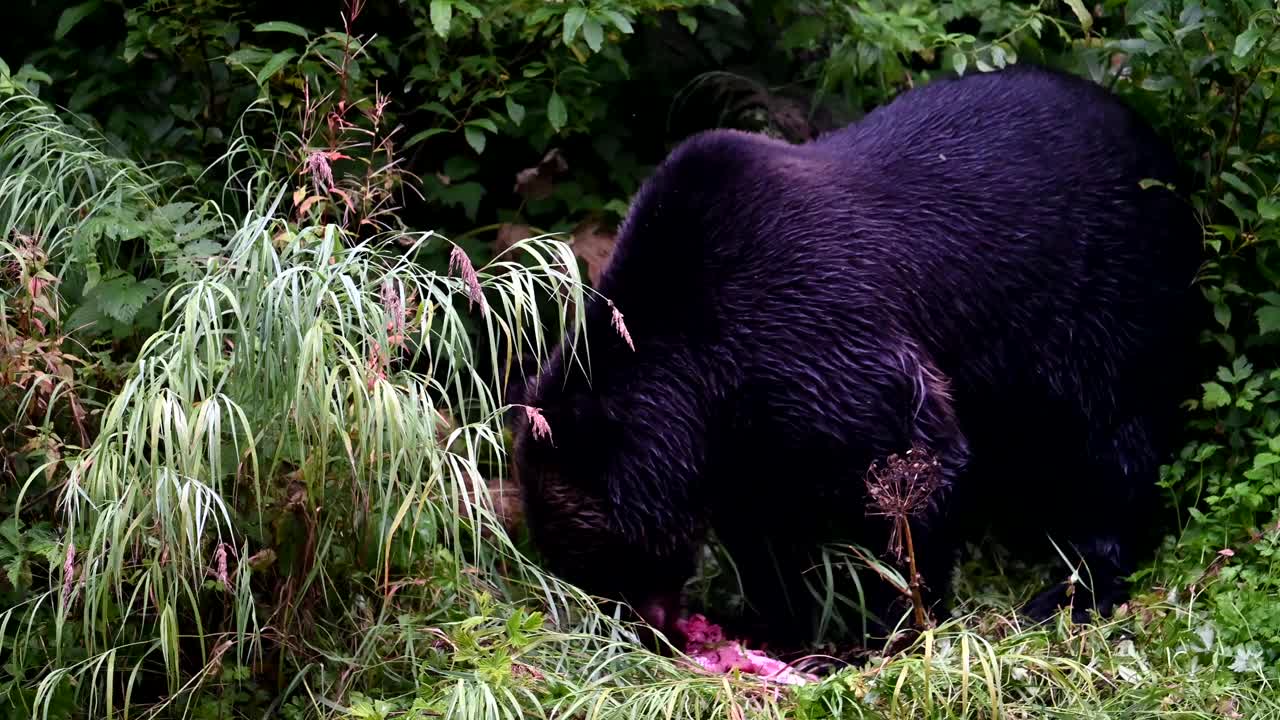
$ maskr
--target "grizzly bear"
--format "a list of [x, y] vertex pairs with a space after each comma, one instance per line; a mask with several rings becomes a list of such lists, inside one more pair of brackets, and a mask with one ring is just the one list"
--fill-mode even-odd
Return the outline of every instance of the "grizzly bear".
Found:
[[973, 530], [998, 529], [1015, 545], [1058, 559], [1051, 540], [1080, 563], [1080, 582], [1050, 586], [1026, 605], [1027, 614], [1043, 619], [1069, 603], [1078, 619], [1090, 608], [1106, 614], [1127, 595], [1126, 578], [1153, 544], [1158, 468], [1171, 447], [1195, 332], [1193, 286], [1201, 251], [1198, 218], [1180, 191], [1181, 169], [1171, 149], [1140, 116], [1102, 87], [1061, 71], [1021, 66], [940, 80], [907, 91], [854, 124], [799, 146], [738, 131], [711, 130], [681, 143], [638, 191], [584, 319], [531, 384], [525, 403], [539, 411], [551, 435], [518, 429], [515, 457], [531, 539], [546, 568], [590, 593], [625, 601], [658, 630], [673, 632], [681, 591], [710, 532], [730, 554], [762, 640], [812, 640], [818, 605], [803, 576], [824, 544], [854, 542], [883, 550], [889, 520], [868, 516], [866, 476], [872, 464], [913, 447], [938, 461], [940, 484], [913, 523], [915, 551], [931, 603], [945, 597], [957, 550]]

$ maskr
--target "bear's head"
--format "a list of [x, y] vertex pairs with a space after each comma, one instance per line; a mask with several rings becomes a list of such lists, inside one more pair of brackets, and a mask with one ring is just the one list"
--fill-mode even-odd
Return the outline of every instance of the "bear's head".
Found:
[[695, 550], [690, 541], [694, 531], [676, 514], [669, 516], [663, 512], [670, 498], [654, 497], [647, 490], [653, 483], [636, 484], [637, 477], [649, 470], [635, 452], [639, 440], [609, 401], [607, 394], [570, 374], [568, 379], [553, 366], [531, 387], [526, 402], [531, 411], [517, 415], [513, 475], [522, 490], [525, 523], [545, 569], [594, 596], [626, 602], [645, 621], [675, 640], [681, 586], [695, 571]]

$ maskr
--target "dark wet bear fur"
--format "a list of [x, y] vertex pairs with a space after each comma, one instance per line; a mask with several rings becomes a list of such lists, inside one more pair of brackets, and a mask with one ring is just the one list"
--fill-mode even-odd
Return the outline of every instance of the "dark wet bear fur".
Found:
[[[947, 481], [914, 537], [931, 599], [944, 598], [956, 549], [969, 530], [1002, 527], [1013, 545], [1056, 559], [1046, 534], [1086, 561], [1093, 594], [1080, 590], [1073, 602], [1078, 615], [1089, 605], [1105, 613], [1127, 593], [1122, 579], [1151, 546], [1158, 466], [1167, 457], [1195, 332], [1191, 284], [1199, 262], [1200, 228], [1187, 202], [1165, 189], [1139, 187], [1145, 177], [1175, 182], [1182, 177], [1171, 151], [1137, 115], [1093, 82], [1047, 70], [1020, 68], [937, 81], [908, 92], [849, 127], [799, 147], [734, 131], [711, 131], [686, 141], [659, 167], [637, 195], [599, 289], [624, 314], [635, 351], [613, 330], [609, 305], [597, 300], [586, 308], [587, 355], [576, 346], [592, 380], [559, 353], [530, 389], [527, 404], [540, 408], [554, 433], [550, 441], [519, 431], [516, 461], [532, 537], [549, 569], [592, 593], [626, 599], [661, 629], [671, 630], [681, 585], [695, 569], [695, 550], [712, 529], [732, 554], [765, 638], [796, 641], [811, 637], [814, 606], [800, 576], [820, 542], [852, 540], [883, 551], [886, 525], [866, 517], [864, 477], [870, 463], [918, 444], [939, 458]], [[1042, 593], [1026, 609], [1038, 618], [1067, 600], [1060, 585]]]

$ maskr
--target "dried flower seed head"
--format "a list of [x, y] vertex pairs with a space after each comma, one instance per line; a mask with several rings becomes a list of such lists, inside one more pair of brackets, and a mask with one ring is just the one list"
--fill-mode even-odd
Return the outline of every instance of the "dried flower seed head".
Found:
[[467, 288], [469, 301], [468, 305], [469, 309], [472, 304], [479, 304], [483, 313], [487, 309], [478, 276], [470, 259], [462, 249], [455, 245], [450, 255], [449, 270], [450, 274], [459, 273]]
[[901, 559], [903, 551], [902, 524], [928, 506], [942, 482], [941, 468], [938, 461], [921, 448], [913, 448], [902, 455], [890, 455], [882, 469], [878, 464], [873, 464], [868, 473], [866, 484], [869, 500], [868, 515], [888, 517], [893, 520], [889, 548], [897, 558]]

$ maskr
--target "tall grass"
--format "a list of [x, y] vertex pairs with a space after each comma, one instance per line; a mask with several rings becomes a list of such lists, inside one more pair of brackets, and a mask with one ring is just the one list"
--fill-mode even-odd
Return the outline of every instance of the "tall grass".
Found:
[[[435, 233], [386, 232], [359, 241], [336, 225], [291, 223], [284, 210], [289, 190], [255, 164], [252, 149], [240, 144], [229, 157], [243, 162], [223, 201], [186, 205], [193, 218], [214, 228], [216, 250], [186, 260], [183, 272], [153, 271], [166, 279], [159, 330], [146, 336], [105, 403], [89, 406], [90, 437], [31, 474], [20, 487], [17, 515], [29, 508], [38, 476], [55, 474], [57, 543], [42, 588], [0, 614], [12, 712], [28, 717], [238, 717], [250, 711], [265, 717], [548, 718], [801, 718], [1280, 717], [1269, 671], [1223, 671], [1234, 659], [1213, 641], [1192, 601], [1144, 600], [1123, 618], [1095, 626], [1025, 627], [1006, 614], [988, 611], [947, 620], [901, 652], [870, 656], [812, 686], [785, 691], [736, 676], [710, 676], [638, 648], [629, 629], [580, 592], [545, 575], [526, 559], [495, 515], [486, 481], [504, 476], [503, 387], [510, 356], [522, 349], [543, 357], [559, 332], [580, 320], [586, 294], [570, 249], [549, 236], [526, 239], [482, 268], [456, 252], [450, 272], [433, 272], [410, 261], [421, 247], [449, 242]], [[6, 261], [21, 265], [29, 260], [13, 239], [33, 240], [58, 279], [132, 252], [89, 226], [114, 206], [151, 210], [171, 201], [149, 169], [112, 157], [30, 97], [0, 101], [0, 236]], [[20, 297], [23, 283], [7, 283], [4, 298]]]

